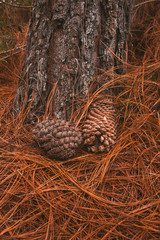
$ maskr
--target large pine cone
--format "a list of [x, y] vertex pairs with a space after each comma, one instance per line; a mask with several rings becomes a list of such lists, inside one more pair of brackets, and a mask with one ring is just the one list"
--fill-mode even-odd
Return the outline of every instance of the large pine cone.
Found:
[[88, 151], [94, 152], [98, 152], [98, 151], [102, 152], [107, 150], [108, 151], [115, 142], [116, 136], [116, 125], [117, 127], [116, 121], [115, 110], [112, 104], [112, 102], [107, 99], [102, 99], [96, 101], [92, 103], [89, 109], [89, 111], [87, 115], [87, 118], [82, 128], [84, 142], [84, 146], [86, 147]]
[[76, 154], [76, 150], [78, 149], [82, 142], [82, 135], [80, 131], [76, 128], [74, 124], [70, 124], [70, 123], [63, 120], [46, 120], [39, 123], [37, 124], [33, 131], [33, 134], [35, 139], [44, 150], [52, 157], [58, 159], [67, 159], [75, 155]]

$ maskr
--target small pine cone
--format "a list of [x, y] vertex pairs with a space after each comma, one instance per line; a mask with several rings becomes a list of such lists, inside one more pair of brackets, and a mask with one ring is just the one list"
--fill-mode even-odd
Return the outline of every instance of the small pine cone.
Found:
[[76, 150], [78, 149], [82, 142], [82, 135], [80, 131], [75, 126], [72, 122], [72, 124], [69, 123], [64, 120], [46, 120], [39, 123], [37, 124], [33, 131], [33, 135], [35, 139], [44, 150], [52, 157], [58, 159], [63, 159], [61, 160], [67, 159], [75, 155], [76, 154]]
[[89, 151], [94, 152], [98, 152], [98, 151], [102, 152], [107, 150], [108, 151], [115, 142], [116, 138], [116, 126], [117, 128], [115, 110], [113, 106], [111, 101], [105, 98], [106, 99], [97, 100], [91, 104], [86, 120], [82, 128], [83, 137], [84, 141], [84, 145], [88, 150]]

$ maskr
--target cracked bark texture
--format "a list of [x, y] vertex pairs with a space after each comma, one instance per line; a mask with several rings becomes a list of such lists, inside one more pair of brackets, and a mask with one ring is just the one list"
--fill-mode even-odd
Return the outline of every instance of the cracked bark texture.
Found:
[[[134, 4], [134, 0], [53, 0], [34, 0], [27, 42], [26, 53], [23, 65], [22, 75], [19, 81], [17, 93], [14, 104], [15, 112], [18, 112], [22, 107], [27, 108], [30, 104], [29, 118], [33, 119], [35, 115], [43, 115], [45, 110], [47, 99], [50, 92], [56, 87], [54, 94], [54, 113], [57, 118], [64, 118], [69, 119], [74, 99], [79, 98], [86, 98], [89, 87], [95, 78], [101, 75], [100, 69], [107, 70], [118, 65], [118, 63], [108, 49], [109, 47], [120, 59], [125, 59], [126, 42], [129, 30], [132, 8]], [[108, 79], [104, 79], [100, 84], [104, 83]]]

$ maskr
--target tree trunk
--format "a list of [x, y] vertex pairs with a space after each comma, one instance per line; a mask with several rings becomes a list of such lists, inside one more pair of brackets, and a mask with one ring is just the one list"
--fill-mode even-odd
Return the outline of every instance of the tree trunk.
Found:
[[133, 4], [133, 0], [77, 0], [34, 0], [27, 42], [26, 53], [23, 66], [22, 77], [19, 81], [18, 89], [14, 105], [15, 112], [18, 112], [21, 108], [30, 106], [29, 118], [33, 119], [35, 115], [43, 115], [45, 111], [48, 97], [54, 97], [53, 112], [57, 118], [65, 118], [68, 120], [71, 114], [73, 103], [79, 98], [83, 99], [87, 97], [89, 87], [94, 80], [98, 79], [100, 85], [108, 79], [101, 79], [102, 73], [99, 69], [106, 70], [116, 67], [118, 63], [112, 54], [109, 49], [121, 59], [125, 59], [126, 40], [129, 32], [130, 18]]

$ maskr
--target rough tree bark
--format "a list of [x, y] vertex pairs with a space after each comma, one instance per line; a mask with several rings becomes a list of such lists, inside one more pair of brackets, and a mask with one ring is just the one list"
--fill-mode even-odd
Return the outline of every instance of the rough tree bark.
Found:
[[[126, 42], [129, 31], [130, 18], [134, 0], [53, 0], [34, 0], [27, 42], [26, 53], [23, 66], [22, 76], [19, 81], [17, 94], [15, 99], [14, 108], [17, 113], [23, 106], [31, 105], [29, 115], [31, 120], [36, 115], [43, 115], [45, 110], [47, 99], [51, 91], [56, 88], [54, 95], [56, 109], [54, 112], [57, 118], [65, 118], [69, 119], [71, 112], [71, 106], [75, 97], [85, 98], [87, 94], [90, 85], [97, 76], [101, 74], [100, 69], [107, 70], [118, 65], [118, 63], [108, 49], [114, 52], [119, 58], [124, 59], [125, 57]], [[66, 114], [64, 117], [64, 109], [66, 109]]]

